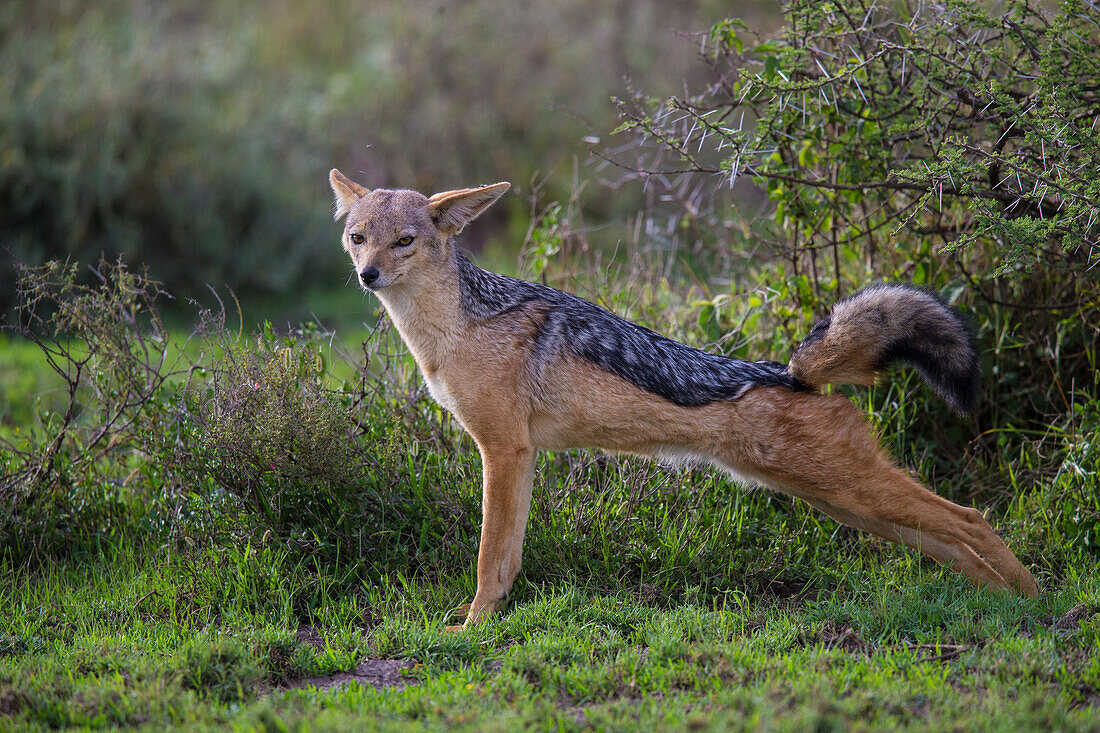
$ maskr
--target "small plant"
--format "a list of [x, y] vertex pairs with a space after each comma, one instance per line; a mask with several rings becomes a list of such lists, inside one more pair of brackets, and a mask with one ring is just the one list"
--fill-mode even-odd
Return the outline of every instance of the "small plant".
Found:
[[[66, 524], [77, 507], [108, 507], [117, 487], [140, 468], [143, 453], [172, 421], [169, 383], [187, 373], [173, 353], [155, 302], [166, 296], [157, 283], [121, 264], [103, 261], [93, 271], [94, 283], [81, 282], [74, 265], [52, 262], [37, 268], [23, 267], [16, 287], [17, 303], [12, 330], [38, 347], [45, 365], [62, 385], [64, 397], [59, 412], [41, 411], [38, 424], [18, 439], [3, 439], [5, 451], [0, 478], [0, 551], [30, 556], [50, 544], [65, 549]], [[74, 522], [75, 529], [97, 523]]]
[[314, 672], [317, 666], [313, 659], [313, 654], [309, 646], [301, 642], [291, 631], [266, 631], [257, 637], [254, 642], [257, 656], [263, 660], [264, 675], [268, 682], [279, 683]]
[[554, 202], [548, 206], [537, 219], [533, 220], [527, 238], [527, 243], [523, 250], [525, 265], [535, 276], [541, 277], [550, 261], [561, 252], [563, 243], [562, 224], [561, 218], [562, 208], [560, 202]]
[[271, 527], [281, 530], [292, 524], [315, 523], [317, 527], [330, 526], [339, 521], [342, 510], [333, 497], [354, 492], [365, 485], [374, 460], [355, 438], [356, 419], [325, 384], [324, 362], [315, 347], [307, 341], [302, 344], [287, 343], [273, 336], [268, 325], [255, 351], [230, 344], [203, 384], [193, 389], [194, 416], [199, 433], [202, 467], [219, 485], [244, 499]]

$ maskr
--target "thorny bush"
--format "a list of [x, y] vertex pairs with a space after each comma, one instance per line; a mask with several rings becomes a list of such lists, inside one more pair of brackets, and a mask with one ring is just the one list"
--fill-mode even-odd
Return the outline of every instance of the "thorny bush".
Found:
[[[991, 358], [986, 380], [990, 393], [976, 422], [992, 427], [1011, 422], [1034, 429], [1071, 418], [1075, 389], [1085, 394], [1097, 387], [1097, 344], [1100, 340], [1100, 148], [1100, 7], [1090, 0], [1065, 0], [1057, 5], [1020, 0], [994, 4], [965, 0], [925, 3], [797, 0], [784, 5], [786, 25], [775, 37], [761, 37], [735, 18], [715, 24], [702, 43], [712, 82], [695, 94], [661, 100], [640, 93], [621, 103], [625, 144], [599, 154], [670, 203], [674, 248], [708, 247], [759, 281], [761, 289], [795, 302], [790, 314], [798, 329], [841, 296], [876, 279], [900, 279], [940, 290], [972, 316]], [[935, 409], [921, 425], [931, 437], [945, 416]], [[753, 205], [750, 181], [767, 197], [763, 210]]]

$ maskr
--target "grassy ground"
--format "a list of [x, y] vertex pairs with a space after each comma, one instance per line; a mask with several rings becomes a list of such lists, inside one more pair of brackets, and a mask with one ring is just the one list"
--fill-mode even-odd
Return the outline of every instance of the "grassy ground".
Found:
[[[392, 390], [363, 403], [362, 451], [315, 470], [356, 474], [347, 496], [298, 474], [280, 474], [279, 501], [258, 512], [256, 495], [231, 491], [168, 453], [101, 460], [48, 488], [47, 497], [0, 530], [0, 729], [188, 726], [195, 729], [316, 730], [433, 728], [467, 730], [553, 729], [829, 730], [911, 728], [939, 730], [1100, 730], [1100, 562], [1096, 534], [1100, 430], [1095, 403], [1082, 403], [1070, 425], [1043, 442], [1014, 442], [994, 456], [973, 455], [935, 484], [941, 494], [986, 508], [994, 526], [1037, 576], [1045, 592], [1033, 601], [972, 589], [961, 578], [893, 545], [834, 524], [797, 502], [757, 489], [744, 489], [713, 473], [582, 452], [541, 456], [523, 571], [506, 612], [478, 628], [449, 634], [450, 611], [474, 592], [480, 466], [472, 442], [428, 400], [406, 361], [369, 353], [372, 372], [390, 377]], [[0, 350], [6, 431], [36, 432], [33, 395], [43, 394], [38, 411], [57, 396], [29, 343], [6, 340]], [[896, 386], [858, 395], [894, 451], [925, 475], [936, 473], [936, 445], [906, 437], [906, 405], [929, 396]], [[246, 424], [213, 448], [257, 441], [272, 427], [261, 410], [258, 425]], [[279, 351], [253, 379], [290, 360]], [[292, 417], [310, 406], [292, 402], [279, 407]], [[287, 446], [299, 435], [280, 422]], [[943, 434], [971, 429], [952, 421]]]
[[[106, 555], [98, 562], [32, 574], [7, 574], [2, 600], [5, 632], [0, 638], [0, 713], [11, 728], [192, 725], [196, 727], [280, 730], [425, 727], [472, 730], [626, 728], [877, 730], [898, 727], [963, 730], [1098, 729], [1100, 616], [1065, 615], [1076, 605], [1100, 601], [1095, 567], [1084, 569], [1092, 579], [1060, 584], [1037, 601], [1022, 601], [975, 591], [953, 578], [890, 553], [839, 553], [837, 568], [845, 578], [830, 590], [784, 599], [730, 588], [724, 599], [655, 598], [625, 589], [585, 590], [599, 579], [565, 578], [524, 587], [508, 612], [480, 628], [456, 634], [445, 632], [443, 608], [464, 598], [465, 582], [450, 577], [429, 583], [400, 576], [338, 592], [339, 579], [266, 548], [217, 547], [188, 553], [161, 550], [150, 557]], [[375, 689], [368, 680], [328, 689], [287, 689], [294, 679], [353, 669], [364, 659], [406, 660], [391, 686]], [[305, 587], [318, 594], [308, 609], [298, 605]]]

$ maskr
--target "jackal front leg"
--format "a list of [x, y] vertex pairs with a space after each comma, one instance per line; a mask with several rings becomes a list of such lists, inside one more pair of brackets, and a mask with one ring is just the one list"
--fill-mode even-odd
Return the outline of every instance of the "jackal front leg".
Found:
[[470, 625], [484, 618], [498, 608], [505, 599], [518, 572], [524, 529], [529, 508], [535, 452], [533, 447], [502, 444], [480, 445], [483, 464], [483, 521], [477, 568], [477, 591], [469, 609], [465, 624]]

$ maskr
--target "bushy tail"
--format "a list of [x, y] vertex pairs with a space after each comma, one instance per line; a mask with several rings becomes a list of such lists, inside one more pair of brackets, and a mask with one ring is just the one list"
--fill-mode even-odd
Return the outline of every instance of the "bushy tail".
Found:
[[965, 414], [973, 409], [981, 388], [981, 370], [970, 330], [960, 314], [934, 294], [909, 286], [889, 284], [875, 284], [836, 304], [830, 316], [819, 322], [792, 354], [788, 369], [792, 376], [813, 388], [835, 383], [873, 385], [878, 374], [893, 362], [903, 362], [915, 367], [928, 383], [958, 412]]

